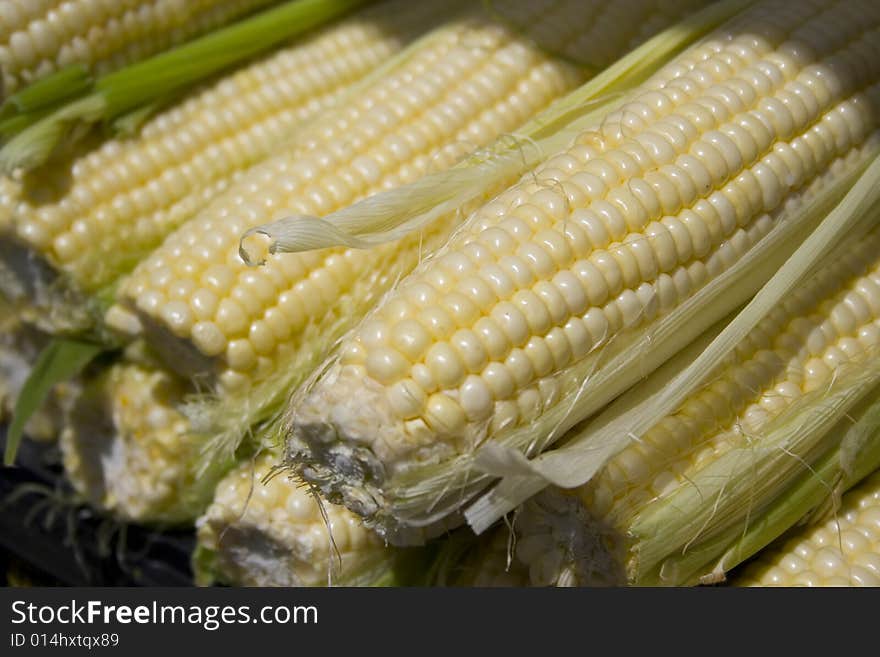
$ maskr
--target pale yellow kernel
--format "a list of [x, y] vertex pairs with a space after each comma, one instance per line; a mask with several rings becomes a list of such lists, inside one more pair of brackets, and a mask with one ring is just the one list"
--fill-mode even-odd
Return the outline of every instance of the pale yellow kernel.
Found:
[[519, 418], [519, 412], [517, 402], [512, 400], [496, 401], [494, 408], [488, 432], [492, 435], [496, 435], [502, 431], [511, 427], [515, 426]]
[[290, 291], [282, 293], [278, 298], [277, 306], [290, 323], [292, 332], [297, 330], [306, 322], [306, 311], [298, 295], [295, 292]]
[[370, 349], [365, 363], [368, 375], [375, 380], [384, 385], [388, 385], [405, 375], [410, 367], [409, 361], [399, 352], [389, 347], [378, 346]]
[[489, 355], [478, 335], [472, 331], [467, 329], [461, 329], [454, 334], [451, 339], [451, 343], [462, 359], [468, 371], [472, 373], [478, 373], [483, 369], [488, 361]]
[[474, 375], [469, 375], [459, 389], [459, 401], [464, 412], [470, 422], [477, 422], [486, 419], [492, 411], [494, 404], [493, 394], [482, 377]]
[[591, 337], [583, 320], [579, 318], [571, 318], [566, 324], [563, 329], [571, 350], [572, 359], [576, 361], [587, 355], [591, 349], [592, 345]]
[[496, 363], [489, 363], [483, 371], [481, 375], [489, 389], [490, 389], [495, 399], [499, 400], [511, 397], [515, 390], [516, 384], [510, 372], [503, 364], [495, 362]]
[[587, 312], [582, 319], [585, 328], [590, 337], [591, 350], [597, 345], [602, 343], [610, 337], [612, 329], [609, 319], [604, 310], [599, 308], [593, 307]]
[[248, 336], [251, 343], [257, 354], [265, 356], [272, 352], [276, 344], [275, 337], [273, 332], [265, 321], [257, 320], [251, 323]]
[[542, 246], [532, 242], [528, 242], [520, 246], [516, 254], [527, 263], [536, 278], [547, 278], [553, 274], [557, 269], [556, 263], [547, 251]]
[[459, 327], [471, 326], [480, 316], [480, 312], [477, 306], [465, 296], [455, 291], [443, 297], [441, 302], [441, 306], [448, 314], [451, 319]]
[[804, 366], [804, 391], [809, 392], [826, 385], [830, 379], [832, 373], [822, 360], [815, 358], [811, 358]]
[[517, 388], [522, 388], [529, 384], [535, 377], [532, 361], [524, 350], [518, 348], [512, 350], [505, 360], [504, 365], [512, 377], [515, 383]]
[[239, 339], [229, 342], [226, 352], [226, 361], [232, 369], [240, 372], [244, 372], [249, 370], [257, 364], [257, 355], [253, 347], [249, 341], [245, 339]]
[[176, 336], [181, 337], [187, 336], [193, 321], [192, 313], [188, 305], [184, 301], [174, 300], [167, 303], [163, 306], [160, 312], [160, 316], [164, 322]]
[[589, 260], [580, 260], [573, 265], [572, 271], [583, 286], [588, 298], [589, 304], [595, 306], [603, 304], [608, 298], [610, 294], [609, 286], [601, 270]]
[[462, 359], [453, 347], [449, 343], [441, 342], [432, 346], [428, 351], [425, 357], [425, 363], [430, 370], [433, 377], [441, 387], [450, 388], [458, 385], [467, 373]]
[[239, 304], [229, 298], [225, 298], [220, 301], [215, 318], [215, 322], [218, 327], [225, 335], [230, 336], [239, 334], [246, 330], [248, 326], [247, 316]]
[[499, 359], [506, 355], [507, 351], [512, 345], [502, 330], [491, 318], [486, 317], [482, 317], [474, 324], [474, 331], [479, 337], [490, 359]]
[[447, 339], [457, 327], [446, 311], [439, 307], [431, 307], [424, 310], [420, 313], [420, 321], [430, 334], [433, 340], [438, 340]]
[[401, 419], [411, 419], [420, 415], [424, 410], [427, 399], [424, 389], [416, 383], [413, 379], [407, 378], [393, 384], [388, 391], [388, 399], [393, 412]]
[[217, 356], [223, 353], [226, 348], [226, 338], [222, 332], [215, 323], [207, 321], [200, 321], [193, 326], [192, 333], [192, 340], [199, 351], [205, 355], [211, 357]]
[[517, 396], [517, 407], [520, 418], [520, 422], [529, 422], [535, 420], [540, 414], [543, 408], [541, 396], [538, 390], [533, 387], [529, 387], [522, 390]]
[[496, 296], [501, 299], [506, 299], [518, 288], [507, 272], [498, 265], [491, 264], [483, 267], [479, 274], [483, 280], [487, 282]]
[[466, 416], [460, 405], [443, 393], [435, 393], [428, 398], [424, 420], [433, 431], [442, 435], [456, 434], [462, 430], [466, 423]]
[[486, 309], [492, 304], [497, 301], [497, 297], [487, 283], [474, 274], [463, 279], [457, 286], [457, 290], [468, 298], [481, 309]]
[[204, 285], [210, 288], [217, 294], [222, 296], [227, 292], [235, 281], [235, 275], [230, 267], [223, 265], [212, 265], [203, 275], [201, 279]]
[[698, 214], [691, 210], [685, 210], [680, 213], [678, 218], [681, 223], [687, 229], [694, 256], [701, 258], [708, 254], [712, 246], [711, 237], [705, 222]]
[[366, 319], [358, 331], [358, 336], [364, 345], [370, 348], [384, 346], [388, 339], [388, 324], [380, 318]]
[[[566, 306], [566, 312], [570, 315], [579, 315], [586, 311], [588, 300], [584, 287], [576, 276], [571, 271], [563, 270], [556, 274], [552, 280], [552, 284], [560, 295]], [[560, 314], [558, 310], [554, 315], [554, 318]]]
[[203, 288], [193, 292], [189, 299], [189, 304], [195, 318], [199, 320], [207, 320], [213, 318], [217, 309], [218, 299], [217, 295], [213, 291]]
[[521, 290], [514, 294], [512, 301], [520, 311], [525, 319], [530, 334], [542, 335], [547, 332], [552, 324], [552, 318], [546, 306], [538, 296], [531, 290]]
[[430, 369], [423, 363], [415, 363], [410, 370], [410, 377], [423, 389], [428, 393], [438, 390], [438, 385]]
[[292, 522], [301, 523], [305, 523], [316, 518], [317, 505], [315, 503], [314, 499], [303, 491], [296, 489], [286, 498], [285, 510]]
[[393, 326], [390, 332], [390, 339], [392, 346], [404, 356], [413, 361], [419, 359], [430, 345], [432, 341], [431, 336], [422, 324], [417, 319], [404, 319]]
[[291, 324], [279, 307], [273, 307], [267, 309], [264, 315], [264, 320], [272, 332], [276, 341], [281, 341], [285, 340], [290, 336], [292, 329]]
[[849, 337], [844, 337], [839, 341], [837, 346], [846, 360], [853, 362], [857, 362], [864, 353], [862, 346], [857, 339]]
[[502, 302], [492, 309], [490, 317], [503, 333], [512, 346], [521, 346], [525, 344], [529, 336], [529, 326], [524, 315], [513, 303], [507, 302]]
[[[509, 255], [502, 257], [499, 261], [499, 267], [519, 290], [528, 287], [535, 281], [535, 275], [527, 260], [519, 255]], [[510, 292], [513, 293], [513, 288]]]

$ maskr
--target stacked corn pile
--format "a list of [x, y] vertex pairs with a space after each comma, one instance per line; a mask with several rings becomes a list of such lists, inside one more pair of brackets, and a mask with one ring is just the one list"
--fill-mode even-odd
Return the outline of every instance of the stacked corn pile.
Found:
[[[842, 495], [851, 552], [865, 548], [872, 481], [843, 496], [880, 465], [880, 228], [880, 51], [880, 8], [870, 0], [790, 3], [778, 0], [576, 2], [410, 3], [301, 0], [265, 10], [297, 18], [285, 42], [221, 72], [205, 70], [196, 88], [170, 88], [135, 107], [114, 104], [119, 85], [158, 60], [123, 66], [268, 2], [196, 2], [181, 35], [149, 36], [148, 21], [177, 21], [155, 1], [129, 4], [101, 25], [130, 25], [125, 38], [86, 53], [71, 24], [67, 3], [10, 12], [3, 75], [15, 106], [0, 116], [0, 163], [9, 170], [0, 188], [0, 286], [6, 310], [1, 395], [44, 397], [53, 372], [71, 376], [93, 361], [61, 397], [60, 446], [69, 483], [90, 504], [128, 522], [195, 525], [199, 541], [193, 560], [198, 583], [305, 586], [435, 583], [470, 586], [714, 583], [801, 521], [826, 518]], [[830, 582], [867, 583], [877, 574], [875, 560], [821, 553]], [[795, 561], [781, 545], [744, 572], [741, 582], [779, 581]], [[128, 132], [110, 136], [88, 128], [99, 121]], [[799, 566], [819, 553], [799, 542]]]

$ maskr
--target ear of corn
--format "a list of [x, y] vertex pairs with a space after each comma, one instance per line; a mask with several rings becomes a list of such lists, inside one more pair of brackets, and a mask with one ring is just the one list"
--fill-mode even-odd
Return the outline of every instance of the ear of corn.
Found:
[[785, 539], [764, 552], [746, 567], [732, 582], [735, 586], [880, 586], [880, 473], [876, 473], [843, 497], [841, 507], [825, 520], [796, 530]]
[[67, 158], [32, 173], [3, 179], [0, 194], [3, 239], [0, 252], [0, 285], [10, 298], [23, 300], [22, 314], [50, 331], [75, 331], [93, 325], [112, 296], [116, 281], [163, 241], [164, 237], [192, 217], [250, 167], [280, 148], [295, 130], [332, 104], [342, 90], [366, 75], [431, 24], [444, 10], [395, 0], [364, 11], [297, 44], [282, 49], [223, 78], [149, 120], [134, 139], [118, 138], [78, 149]]
[[522, 559], [530, 564], [533, 580], [540, 583], [616, 583], [679, 584], [714, 580], [772, 540], [838, 486], [841, 477], [857, 480], [878, 464], [876, 385], [880, 380], [880, 286], [880, 230], [875, 229], [857, 243], [847, 242], [807, 280], [755, 326], [705, 383], [672, 412], [632, 439], [589, 483], [569, 491], [548, 490], [526, 504], [518, 522]]
[[437, 543], [424, 548], [397, 548], [389, 546], [356, 515], [344, 508], [321, 500], [307, 486], [289, 479], [289, 473], [276, 472], [281, 455], [269, 448], [252, 458], [244, 459], [222, 479], [206, 512], [197, 520], [198, 540], [193, 559], [197, 582], [203, 585], [218, 582], [242, 586], [365, 586], [410, 585], [504, 587], [528, 585], [528, 572], [522, 565], [511, 559], [507, 530], [476, 538], [468, 532], [453, 533]]
[[[87, 380], [72, 401], [60, 439], [60, 444], [66, 476], [76, 491], [97, 508], [109, 511], [124, 521], [175, 524], [190, 521], [202, 510], [213, 491], [213, 483], [200, 479], [189, 465], [197, 459], [199, 446], [189, 433], [189, 423], [174, 405], [192, 391], [188, 383], [152, 365], [148, 358], [125, 360], [113, 365]], [[230, 463], [216, 463], [214, 472], [224, 472]]]
[[283, 472], [266, 480], [278, 458], [277, 454], [265, 452], [252, 459], [246, 459], [224, 477], [218, 485], [213, 501], [198, 522], [198, 543], [194, 560], [198, 581], [204, 584], [217, 580], [229, 584], [252, 586], [281, 586], [374, 585], [400, 583], [396, 569], [400, 567], [405, 551], [388, 547], [375, 533], [365, 527], [361, 519], [342, 507], [318, 501], [309, 489], [288, 479]]
[[[288, 151], [253, 169], [241, 181], [166, 240], [161, 248], [139, 265], [122, 290], [122, 300], [143, 328], [142, 335], [181, 375], [213, 377], [217, 386], [207, 402], [188, 408], [198, 433], [213, 434], [226, 459], [250, 426], [276, 413], [286, 390], [300, 382], [334, 343], [401, 276], [417, 264], [421, 253], [440, 245], [457, 223], [457, 216], [447, 217], [431, 230], [370, 252], [342, 249], [267, 258], [264, 267], [249, 269], [238, 254], [241, 232], [268, 219], [293, 213], [321, 215], [362, 197], [419, 178], [427, 172], [448, 167], [461, 155], [516, 127], [592, 72], [549, 55], [525, 34], [519, 35], [476, 11], [437, 30], [358, 86], [339, 107], [316, 123]], [[558, 42], [573, 41], [604, 4], [576, 3], [581, 22], [567, 25]], [[643, 35], [639, 26], [628, 25], [609, 37], [616, 52], [624, 52]], [[553, 18], [536, 8], [535, 30]], [[671, 22], [675, 16], [659, 11], [662, 21]]]
[[61, 2], [54, 0], [8, 0], [0, 4], [0, 72], [3, 94], [8, 95], [33, 82], [61, 70], [80, 64], [92, 74], [104, 74], [183, 42], [199, 34], [207, 32], [255, 9], [271, 4], [274, 0], [199, 0], [184, 2], [172, 0], [123, 0], [108, 3], [97, 0], [76, 0]]
[[[492, 479], [474, 463], [474, 452], [488, 440], [507, 448], [515, 467], [517, 452], [535, 455], [581, 419], [595, 412], [753, 294], [847, 190], [877, 151], [880, 66], [874, 50], [880, 17], [876, 4], [803, 3], [793, 12], [790, 3], [763, 2], [719, 30], [646, 83], [635, 98], [476, 213], [440, 253], [424, 262], [362, 323], [291, 406], [290, 454], [304, 476], [335, 501], [340, 501], [406, 541], [406, 527], [427, 525], [454, 512]], [[823, 28], [834, 24], [833, 39]]]

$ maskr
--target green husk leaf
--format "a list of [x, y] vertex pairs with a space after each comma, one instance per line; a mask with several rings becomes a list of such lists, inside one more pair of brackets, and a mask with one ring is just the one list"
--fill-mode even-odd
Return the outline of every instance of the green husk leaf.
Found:
[[[356, 8], [369, 0], [292, 0], [160, 54], [102, 77], [93, 83], [87, 94], [58, 109], [25, 129], [0, 150], [0, 169], [7, 173], [17, 169], [30, 170], [47, 161], [62, 141], [75, 139], [77, 135], [69, 131], [73, 124], [91, 125], [100, 121], [111, 123], [118, 118], [187, 88], [207, 77]], [[42, 109], [52, 105], [51, 98], [60, 99], [67, 98], [64, 83], [70, 85], [69, 90], [84, 94], [83, 81], [70, 72], [59, 78], [51, 79], [42, 92], [34, 94], [31, 104]]]
[[62, 143], [78, 140], [84, 132], [84, 126], [98, 121], [106, 114], [106, 100], [99, 95], [90, 95], [69, 104], [31, 125], [10, 140], [0, 151], [0, 171], [9, 174], [18, 169], [29, 171], [45, 163]]
[[55, 339], [48, 344], [40, 354], [19, 395], [8, 431], [3, 464], [10, 467], [14, 464], [18, 448], [21, 442], [25, 425], [32, 415], [42, 406], [54, 385], [68, 380], [77, 374], [103, 350], [102, 346], [92, 343], [66, 339]]
[[[647, 358], [661, 362], [694, 338], [693, 329], [706, 328], [702, 322], [744, 302], [764, 281], [768, 281], [736, 318], [732, 320], [697, 359], [654, 395], [646, 396], [638, 387], [620, 398], [595, 420], [567, 440], [566, 445], [520, 464], [510, 480], [504, 479], [464, 512], [469, 523], [478, 534], [549, 483], [568, 489], [585, 484], [611, 457], [683, 402], [762, 318], [842, 242], [865, 232], [877, 222], [880, 211], [880, 159], [874, 149], [870, 165], [838, 178], [806, 208], [783, 218], [774, 230], [739, 263], [647, 331], [641, 331], [639, 341], [623, 344], [622, 356], [598, 368], [579, 391], [578, 410], [574, 417], [584, 417], [598, 410], [596, 399], [608, 401], [607, 392], [623, 392], [618, 385], [626, 381], [628, 387], [639, 380], [634, 368], [643, 367]], [[541, 427], [527, 427], [532, 432], [545, 433], [544, 427], [567, 431], [573, 425], [565, 417], [569, 410], [557, 407], [540, 420]], [[798, 248], [801, 238], [840, 196], [844, 197]], [[525, 442], [505, 436], [505, 444], [491, 449], [516, 449]], [[531, 477], [522, 472], [526, 464], [531, 470]], [[854, 176], [861, 174], [850, 190]]]
[[0, 117], [0, 142], [5, 142], [36, 122], [48, 115], [49, 110], [39, 110], [25, 114], [13, 114], [7, 117]]
[[514, 134], [500, 138], [488, 149], [480, 149], [459, 164], [446, 171], [426, 176], [415, 182], [390, 191], [377, 194], [322, 218], [307, 216], [290, 217], [249, 230], [242, 236], [241, 251], [244, 261], [255, 264], [259, 261], [244, 243], [252, 235], [261, 234], [270, 237], [269, 253], [297, 252], [339, 246], [362, 249], [397, 240], [424, 228], [439, 217], [450, 213], [485, 194], [505, 180], [513, 179], [535, 166], [548, 155], [566, 147], [572, 138], [584, 129], [595, 125], [598, 118], [625, 101], [625, 92], [645, 80], [675, 55], [716, 27], [751, 4], [755, 0], [724, 0], [696, 13], [652, 38], [535, 117]]
[[160, 99], [135, 109], [115, 119], [113, 123], [113, 132], [122, 136], [132, 136], [136, 135], [147, 121], [163, 107], [167, 105], [167, 101]]
[[4, 118], [16, 114], [25, 114], [46, 108], [80, 95], [89, 90], [93, 82], [92, 76], [84, 65], [76, 64], [60, 70], [44, 78], [37, 81], [6, 99], [0, 111], [0, 117]]

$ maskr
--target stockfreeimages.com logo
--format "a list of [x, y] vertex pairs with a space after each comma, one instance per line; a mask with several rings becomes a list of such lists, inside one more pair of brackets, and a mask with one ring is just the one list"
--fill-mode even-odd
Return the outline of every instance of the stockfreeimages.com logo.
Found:
[[248, 605], [240, 606], [224, 605], [162, 605], [155, 601], [148, 605], [109, 605], [97, 600], [92, 600], [82, 603], [72, 600], [69, 604], [55, 605], [39, 605], [19, 600], [12, 603], [12, 624], [44, 625], [49, 624], [75, 625], [79, 624], [88, 625], [97, 623], [126, 625], [133, 624], [161, 625], [165, 624], [198, 625], [209, 631], [217, 630], [223, 625], [252, 623], [273, 624], [318, 624], [318, 611], [315, 606], [263, 606], [255, 611]]

